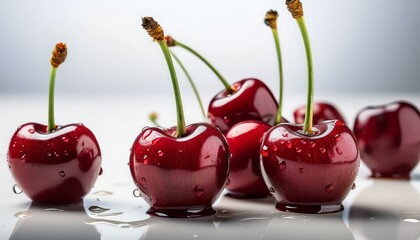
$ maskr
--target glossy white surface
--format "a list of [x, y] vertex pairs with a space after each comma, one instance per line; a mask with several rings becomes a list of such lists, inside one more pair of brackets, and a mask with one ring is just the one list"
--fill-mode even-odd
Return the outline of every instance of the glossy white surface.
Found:
[[[250, 239], [420, 239], [420, 165], [413, 171], [411, 181], [375, 180], [368, 178], [369, 172], [363, 164], [356, 182], [356, 189], [350, 192], [344, 203], [345, 210], [339, 213], [319, 215], [295, 214], [276, 211], [273, 198], [254, 200], [240, 200], [222, 196], [214, 206], [219, 211], [215, 216], [196, 219], [169, 219], [150, 217], [145, 213], [149, 206], [141, 199], [133, 196], [134, 186], [127, 165], [130, 147], [134, 139], [144, 126], [150, 125], [147, 119], [148, 112], [159, 109], [161, 125], [169, 126], [175, 122], [175, 112], [170, 93], [160, 96], [129, 96], [121, 97], [91, 96], [56, 96], [56, 123], [61, 124], [82, 122], [94, 132], [102, 149], [104, 173], [99, 177], [95, 186], [82, 204], [71, 206], [34, 206], [24, 194], [14, 194], [12, 190], [14, 182], [7, 167], [6, 156], [10, 137], [19, 125], [30, 121], [46, 122], [47, 110], [47, 99], [39, 96], [0, 95], [1, 122], [0, 131], [0, 239]], [[336, 104], [343, 113], [351, 126], [358, 110], [367, 105], [384, 103], [399, 99], [406, 99], [420, 107], [420, 97], [415, 95], [398, 94], [356, 95], [333, 95], [316, 97], [316, 99], [328, 99]], [[201, 117], [192, 96], [187, 95], [184, 100], [188, 122], [200, 121]], [[291, 119], [292, 110], [301, 104], [303, 100], [292, 95], [285, 95], [285, 118]], [[205, 94], [202, 98], [207, 99], [213, 94]]]

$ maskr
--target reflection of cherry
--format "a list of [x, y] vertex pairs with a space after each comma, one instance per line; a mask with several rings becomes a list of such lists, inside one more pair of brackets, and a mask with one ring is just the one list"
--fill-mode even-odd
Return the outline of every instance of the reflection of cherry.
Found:
[[394, 181], [379, 179], [375, 179], [372, 185], [362, 190], [355, 198], [351, 205], [349, 213], [349, 226], [353, 233], [366, 239], [384, 239], [382, 240], [401, 239], [414, 240], [419, 238], [420, 234], [419, 222], [420, 220], [420, 195], [419, 191], [406, 181]]
[[54, 121], [54, 90], [56, 70], [60, 64], [64, 61], [67, 54], [67, 49], [66, 45], [62, 43], [58, 43], [53, 53], [51, 60], [52, 69], [51, 74], [49, 104], [49, 117], [48, 126], [36, 123], [27, 123], [18, 128], [11, 139], [8, 154], [8, 161], [10, 168], [12, 174], [17, 183], [26, 195], [36, 202], [64, 204], [62, 203], [72, 203], [80, 201], [92, 188], [99, 174], [101, 174], [101, 152], [97, 141], [93, 133], [86, 127], [82, 124], [71, 124], [63, 126], [57, 126]]
[[87, 215], [83, 206], [83, 202], [79, 202], [71, 205], [54, 205], [54, 208], [48, 205], [33, 203], [27, 211], [16, 213], [16, 216], [21, 218], [16, 224], [14, 229], [9, 239], [46, 239], [101, 239], [101, 237], [95, 226], [85, 224], [84, 222], [90, 219], [88, 215]]
[[417, 108], [409, 102], [399, 101], [384, 105], [368, 107], [361, 110], [357, 116], [354, 127], [354, 132], [359, 144], [362, 161], [371, 169], [373, 177], [397, 178], [408, 179], [410, 178], [409, 174], [419, 161], [420, 157], [420, 114]]

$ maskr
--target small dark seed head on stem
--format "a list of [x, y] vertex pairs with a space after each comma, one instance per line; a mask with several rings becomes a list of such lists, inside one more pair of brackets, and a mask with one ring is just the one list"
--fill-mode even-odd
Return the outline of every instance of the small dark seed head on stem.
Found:
[[277, 29], [277, 24], [278, 12], [275, 10], [269, 10], [266, 14], [265, 16], [264, 23], [272, 29]]
[[154, 40], [159, 41], [165, 40], [164, 39], [164, 32], [163, 30], [157, 21], [154, 20], [153, 17], [143, 17], [142, 20], [142, 26]]
[[176, 45], [176, 41], [170, 36], [165, 36], [165, 40], [167, 44], [168, 47], [172, 47]]
[[56, 44], [55, 48], [52, 53], [52, 56], [50, 60], [52, 67], [56, 68], [65, 61], [67, 54], [67, 48], [65, 43], [64, 43], [61, 42]]
[[302, 2], [301, 4], [300, 0], [286, 0], [286, 4], [288, 9], [291, 13], [293, 17], [294, 18], [296, 19], [302, 17], [303, 15], [303, 11]]

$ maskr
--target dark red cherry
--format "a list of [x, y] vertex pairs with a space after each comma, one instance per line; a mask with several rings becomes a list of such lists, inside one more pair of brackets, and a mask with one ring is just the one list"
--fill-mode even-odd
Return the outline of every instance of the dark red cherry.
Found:
[[229, 93], [228, 91], [224, 90], [218, 93], [210, 102], [208, 109], [208, 116], [212, 123], [218, 127], [223, 133], [227, 133], [228, 129], [237, 123], [247, 120], [256, 120], [265, 122], [270, 125], [274, 125], [275, 118], [277, 111], [277, 103], [273, 95], [267, 86], [262, 81], [252, 78], [244, 79], [233, 84], [232, 87], [235, 91], [234, 93]]
[[[325, 121], [330, 120], [339, 120], [344, 123], [346, 123], [344, 118], [342, 115], [335, 106], [329, 103], [325, 102], [315, 102], [313, 106], [313, 123], [315, 124], [319, 124]], [[304, 122], [306, 111], [306, 106], [301, 106], [295, 110], [294, 115], [295, 123], [301, 124], [305, 123]]]
[[271, 128], [264, 137], [261, 149], [261, 168], [264, 179], [269, 189], [278, 201], [276, 206], [278, 210], [286, 211], [312, 213], [322, 213], [339, 211], [343, 209], [342, 202], [351, 189], [358, 173], [359, 163], [357, 143], [351, 130], [340, 121], [336, 120], [322, 123], [314, 126], [312, 135], [304, 134], [302, 125], [284, 123]]
[[363, 109], [358, 113], [355, 121], [354, 130], [355, 135], [358, 142], [362, 161], [372, 170], [372, 177], [396, 178], [409, 179], [410, 172], [416, 165], [419, 161], [420, 155], [420, 114], [417, 108], [408, 102], [398, 101], [384, 105], [367, 107]]
[[134, 141], [131, 152], [129, 165], [133, 179], [146, 202], [151, 206], [148, 213], [154, 215], [166, 217], [195, 217], [209, 215], [216, 213], [212, 205], [222, 192], [227, 182], [229, 171], [230, 152], [225, 137], [216, 127], [207, 123], [198, 123], [187, 126], [185, 136], [175, 138], [176, 128], [167, 129], [152, 127], [146, 127]]
[[80, 201], [92, 188], [98, 176], [101, 172], [101, 152], [97, 141], [91, 130], [80, 124], [72, 124], [64, 126], [58, 126], [56, 130], [48, 133], [47, 126], [36, 123], [28, 123], [21, 126], [14, 134], [11, 139], [8, 154], [8, 162], [12, 174], [16, 182], [26, 195], [35, 202], [59, 204], [68, 203], [74, 203]]

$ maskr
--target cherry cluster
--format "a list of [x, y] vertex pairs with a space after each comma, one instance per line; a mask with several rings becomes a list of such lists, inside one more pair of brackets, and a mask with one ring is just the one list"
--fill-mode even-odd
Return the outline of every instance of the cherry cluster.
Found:
[[[151, 17], [142, 17], [142, 26], [160, 46], [167, 62], [175, 96], [177, 115], [177, 125], [171, 128], [155, 127], [145, 127], [134, 141], [131, 150], [129, 165], [133, 179], [146, 202], [150, 205], [149, 214], [166, 217], [194, 217], [210, 215], [217, 212], [211, 207], [225, 188], [230, 196], [241, 198], [260, 198], [272, 195], [277, 199], [276, 208], [282, 211], [313, 213], [328, 213], [343, 210], [342, 202], [354, 185], [358, 172], [361, 158], [372, 171], [372, 177], [380, 177], [409, 179], [410, 172], [419, 161], [420, 149], [420, 114], [417, 108], [408, 102], [401, 101], [377, 107], [369, 107], [360, 111], [357, 116], [353, 133], [336, 107], [324, 102], [313, 102], [313, 81], [311, 49], [303, 15], [302, 4], [297, 0], [287, 0], [286, 4], [296, 21], [301, 31], [306, 52], [308, 68], [308, 93], [307, 104], [294, 112], [294, 124], [282, 117], [283, 76], [281, 53], [277, 29], [277, 11], [267, 11], [265, 22], [273, 32], [279, 65], [280, 94], [278, 103], [270, 90], [260, 79], [248, 78], [229, 84], [211, 64], [193, 49], [165, 35], [161, 26]], [[48, 125], [27, 123], [19, 127], [11, 139], [8, 154], [9, 168], [16, 182], [34, 202], [57, 204], [78, 202], [91, 190], [98, 176], [102, 173], [100, 148], [94, 134], [82, 124], [56, 125], [54, 121], [54, 92], [56, 69], [66, 60], [67, 50], [66, 44], [58, 43], [53, 52], [51, 60], [51, 70]], [[219, 77], [225, 89], [216, 94], [209, 104], [207, 114], [210, 123], [204, 122], [186, 125], [177, 77], [171, 57], [181, 62], [167, 47], [180, 46], [200, 58]]]

